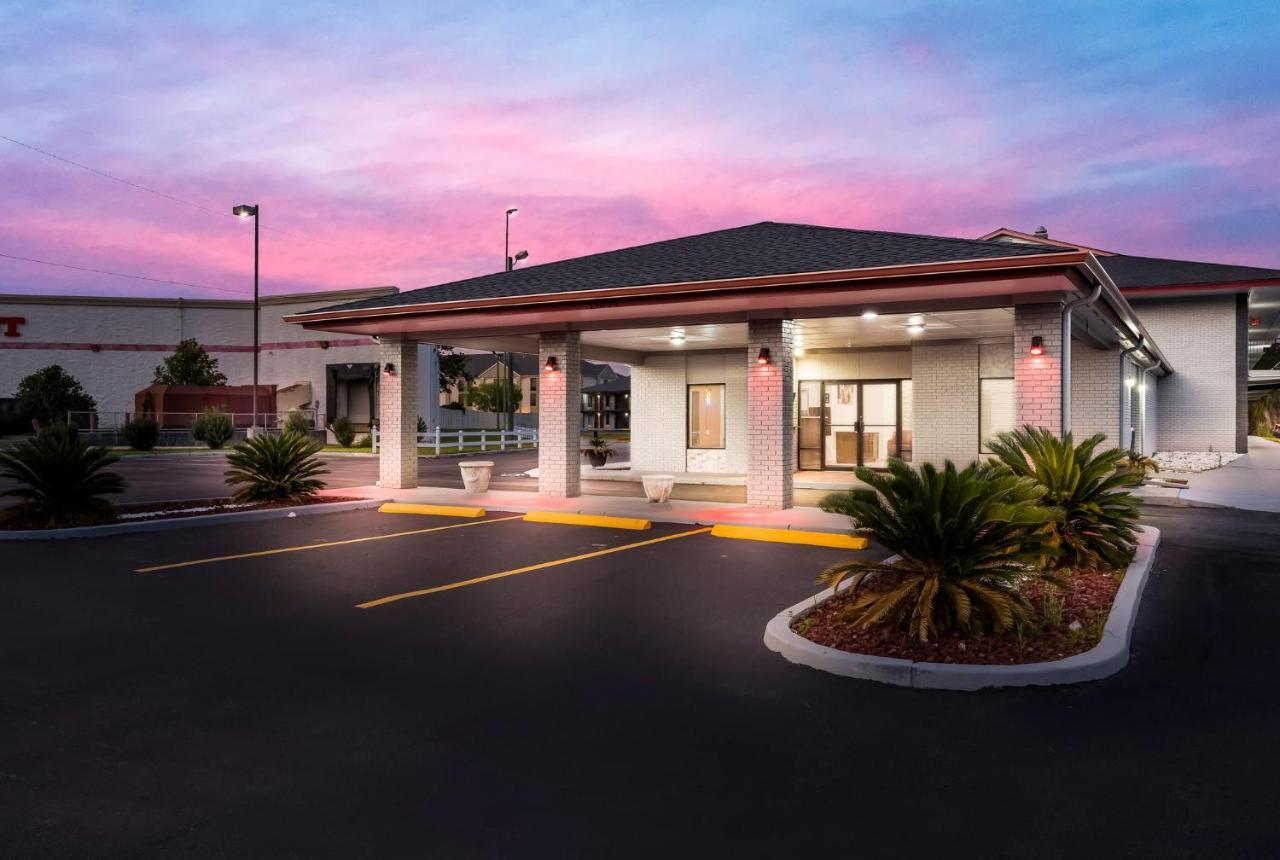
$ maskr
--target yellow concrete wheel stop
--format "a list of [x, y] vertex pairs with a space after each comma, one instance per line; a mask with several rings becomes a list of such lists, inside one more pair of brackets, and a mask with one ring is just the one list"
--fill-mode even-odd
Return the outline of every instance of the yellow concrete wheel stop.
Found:
[[643, 518], [623, 517], [548, 511], [531, 511], [524, 515], [524, 520], [530, 522], [585, 526], [632, 530], [646, 530], [651, 528], [651, 521]]
[[866, 548], [869, 542], [866, 538], [844, 534], [722, 524], [713, 526], [711, 534], [715, 537], [806, 545], [842, 549], [860, 550]]
[[483, 507], [465, 506], [456, 506], [387, 502], [378, 508], [379, 513], [412, 514], [421, 515], [475, 518], [486, 516], [486, 511]]

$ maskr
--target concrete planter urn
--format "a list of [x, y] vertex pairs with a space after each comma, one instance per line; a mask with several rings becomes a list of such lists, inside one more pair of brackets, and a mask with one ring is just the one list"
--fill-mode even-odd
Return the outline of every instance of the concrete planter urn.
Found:
[[482, 493], [487, 490], [490, 483], [494, 461], [460, 461], [459, 466], [465, 490], [471, 493]]
[[672, 491], [674, 483], [674, 476], [667, 474], [642, 475], [642, 482], [647, 500], [652, 503], [666, 503]]

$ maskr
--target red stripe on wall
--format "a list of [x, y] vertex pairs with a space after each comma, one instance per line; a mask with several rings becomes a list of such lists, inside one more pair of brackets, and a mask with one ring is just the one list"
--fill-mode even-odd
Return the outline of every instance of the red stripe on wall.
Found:
[[[5, 342], [0, 342], [0, 349], [67, 350], [146, 352], [171, 352], [178, 348], [176, 344], [79, 343], [37, 342]], [[318, 349], [340, 347], [353, 347], [375, 345], [375, 340], [361, 338], [327, 341], [319, 340], [307, 341], [263, 343], [259, 346], [261, 351], [300, 349]], [[244, 345], [204, 345], [207, 352], [235, 353], [252, 353], [252, 346]]]

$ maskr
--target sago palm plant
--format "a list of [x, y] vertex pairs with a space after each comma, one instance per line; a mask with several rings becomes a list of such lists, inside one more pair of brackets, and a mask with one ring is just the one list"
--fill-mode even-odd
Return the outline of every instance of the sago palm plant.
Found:
[[972, 636], [986, 631], [1005, 632], [1027, 617], [1030, 606], [1019, 590], [1023, 579], [1042, 576], [1038, 561], [1053, 552], [1044, 527], [1056, 519], [1057, 512], [1040, 504], [1044, 490], [1032, 480], [975, 463], [960, 471], [949, 461], [941, 471], [926, 463], [916, 470], [899, 460], [891, 460], [887, 474], [860, 468], [856, 476], [872, 488], [831, 494], [820, 504], [826, 511], [849, 514], [858, 528], [870, 530], [878, 541], [900, 557], [894, 562], [851, 561], [835, 565], [822, 572], [820, 581], [838, 588], [845, 583], [851, 603], [842, 617], [861, 629], [887, 624], [922, 642], [954, 630]]
[[45, 434], [0, 451], [0, 476], [17, 481], [18, 485], [2, 494], [20, 499], [18, 512], [51, 527], [105, 519], [112, 515], [112, 504], [102, 496], [123, 492], [126, 484], [120, 475], [106, 469], [119, 459], [103, 447], [90, 445], [66, 432]]
[[1076, 445], [1069, 432], [1060, 439], [1046, 429], [1029, 426], [1001, 434], [988, 444], [996, 457], [992, 462], [1016, 475], [1032, 478], [1045, 488], [1045, 503], [1060, 509], [1060, 518], [1052, 525], [1050, 543], [1061, 551], [1052, 566], [1067, 569], [1087, 568], [1102, 565], [1113, 568], [1123, 568], [1131, 561], [1136, 547], [1136, 533], [1139, 516], [1138, 500], [1127, 490], [1142, 482], [1142, 474], [1123, 467], [1127, 452], [1119, 449], [1096, 451], [1106, 436], [1097, 434]]
[[273, 500], [298, 500], [314, 496], [326, 484], [316, 476], [329, 473], [315, 456], [323, 446], [306, 436], [287, 432], [276, 435], [258, 435], [234, 447], [226, 458], [230, 467], [225, 474], [225, 481], [234, 488], [233, 499], [238, 502]]

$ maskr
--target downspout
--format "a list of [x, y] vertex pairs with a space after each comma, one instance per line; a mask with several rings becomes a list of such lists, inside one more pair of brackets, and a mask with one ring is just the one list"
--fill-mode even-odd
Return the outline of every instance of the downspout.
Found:
[[1093, 305], [1101, 296], [1103, 284], [1099, 283], [1090, 295], [1069, 302], [1064, 306], [1062, 317], [1061, 385], [1061, 436], [1065, 437], [1070, 432], [1071, 422], [1071, 403], [1072, 319], [1074, 308]]
[[[1144, 339], [1140, 337], [1134, 346], [1122, 350], [1120, 358], [1122, 376], [1126, 376], [1126, 363], [1130, 355], [1142, 350]], [[1127, 407], [1131, 406], [1131, 397], [1123, 377], [1120, 387], [1120, 414], [1124, 415]], [[1135, 434], [1137, 417], [1130, 414], [1128, 438], [1126, 447], [1131, 450], [1137, 450]], [[1125, 428], [1121, 427], [1121, 431], [1123, 435]]]

